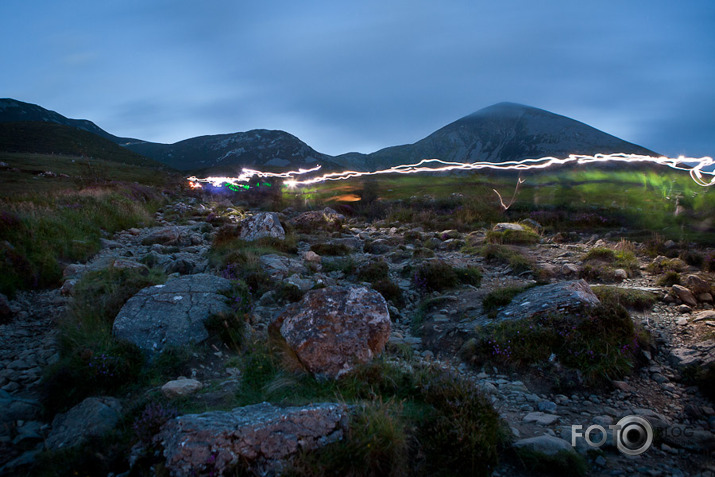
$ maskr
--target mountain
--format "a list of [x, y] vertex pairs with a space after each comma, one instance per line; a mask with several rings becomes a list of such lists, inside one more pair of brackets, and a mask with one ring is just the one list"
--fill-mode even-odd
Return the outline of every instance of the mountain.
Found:
[[172, 144], [162, 144], [115, 136], [103, 130], [90, 121], [70, 119], [39, 106], [11, 99], [0, 99], [0, 122], [35, 121], [58, 124], [83, 130], [111, 141], [139, 154], [180, 170], [191, 170], [214, 174], [232, 174], [241, 167], [266, 168], [281, 170], [311, 167], [321, 163], [324, 170], [344, 168], [363, 170], [377, 170], [400, 164], [416, 163], [425, 158], [438, 158], [446, 161], [467, 162], [500, 162], [548, 156], [565, 157], [571, 154], [625, 153], [658, 155], [652, 151], [620, 139], [578, 121], [540, 109], [513, 103], [499, 103], [473, 113], [447, 125], [414, 144], [389, 147], [370, 154], [349, 153], [333, 157], [316, 151], [296, 137], [284, 131], [262, 129], [236, 133], [196, 137]]
[[219, 172], [232, 173], [242, 167], [289, 169], [314, 167], [317, 163], [328, 169], [333, 169], [339, 167], [330, 156], [319, 153], [294, 136], [283, 131], [260, 129], [229, 134], [203, 136], [185, 140], [172, 144], [163, 144], [147, 142], [141, 142], [125, 145], [131, 150], [180, 170], [194, 170], [198, 169], [209, 170], [214, 174]]
[[0, 122], [0, 151], [18, 153], [59, 154], [99, 158], [121, 163], [149, 167], [166, 169], [165, 165], [138, 154], [118, 145], [110, 140], [93, 133], [74, 127], [52, 122]]
[[136, 139], [128, 138], [121, 138], [113, 135], [105, 131], [89, 120], [79, 119], [70, 119], [56, 112], [48, 110], [40, 106], [34, 104], [22, 102], [11, 98], [0, 98], [0, 123], [13, 122], [38, 122], [53, 123], [72, 127], [89, 132], [118, 144], [123, 144], [136, 141]]
[[500, 162], [548, 156], [565, 157], [571, 154], [624, 153], [657, 155], [652, 151], [617, 138], [578, 121], [537, 108], [506, 102], [485, 108], [449, 124], [414, 144], [389, 147], [370, 154], [350, 153], [335, 157], [334, 161], [346, 167], [357, 167], [363, 170], [383, 169], [400, 164], [415, 163], [424, 158], [438, 158], [446, 161], [467, 162]]

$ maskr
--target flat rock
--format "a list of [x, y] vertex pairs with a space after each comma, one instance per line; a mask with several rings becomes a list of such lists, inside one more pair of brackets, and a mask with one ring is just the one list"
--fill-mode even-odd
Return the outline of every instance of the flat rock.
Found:
[[575, 452], [570, 442], [554, 436], [548, 435], [543, 435], [535, 437], [523, 439], [517, 441], [512, 445], [517, 448], [524, 448], [549, 456], [555, 455], [562, 451]]
[[47, 449], [52, 450], [58, 450], [76, 446], [81, 444], [90, 438], [101, 436], [114, 428], [121, 418], [121, 405], [118, 399], [110, 397], [90, 397], [71, 409], [67, 413], [59, 414], [54, 418], [51, 431], [45, 442]]
[[497, 315], [497, 319], [501, 320], [518, 319], [526, 319], [538, 315], [550, 313], [562, 313], [579, 310], [586, 307], [599, 305], [600, 301], [586, 281], [582, 280], [566, 281], [532, 288], [516, 296], [508, 306]]
[[261, 256], [259, 259], [264, 271], [270, 276], [275, 279], [283, 279], [294, 274], [302, 274], [308, 272], [301, 260], [295, 259], [281, 255], [275, 254], [267, 254]]
[[227, 411], [218, 411], [180, 416], [167, 422], [153, 441], [163, 446], [167, 469], [172, 475], [177, 477], [201, 475], [210, 469], [215, 475], [223, 475], [227, 469], [240, 463], [248, 464], [257, 475], [279, 475], [283, 460], [303, 450], [312, 450], [342, 439], [348, 423], [348, 409], [344, 404], [322, 403], [293, 407], [277, 407], [268, 403], [262, 403]]
[[498, 223], [493, 227], [493, 231], [500, 232], [509, 230], [514, 231], [525, 231], [525, 227], [520, 224], [514, 223]]
[[542, 425], [550, 425], [554, 423], [559, 420], [559, 416], [542, 412], [530, 412], [524, 417], [523, 421], [527, 423], [536, 423]]
[[191, 343], [198, 343], [208, 338], [208, 333], [204, 326], [204, 321], [214, 314], [230, 312], [230, 308], [221, 292], [231, 289], [231, 281], [209, 274], [196, 274], [177, 278], [169, 281], [165, 284], [144, 288], [126, 302], [113, 323], [113, 333], [117, 338], [126, 340], [135, 344], [145, 351], [158, 352], [167, 346], [184, 346]]
[[694, 296], [692, 292], [687, 288], [677, 284], [672, 286], [672, 290], [681, 301], [685, 304], [691, 307], [697, 306], [697, 301]]

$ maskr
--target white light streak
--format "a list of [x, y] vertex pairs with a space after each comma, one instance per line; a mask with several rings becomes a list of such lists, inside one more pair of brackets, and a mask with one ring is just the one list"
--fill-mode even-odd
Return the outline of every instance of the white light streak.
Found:
[[[536, 159], [527, 159], [519, 161], [508, 161], [499, 163], [485, 162], [464, 163], [444, 161], [440, 159], [424, 159], [415, 164], [401, 165], [381, 170], [369, 172], [351, 171], [333, 172], [302, 180], [293, 177], [318, 171], [320, 166], [310, 169], [302, 169], [281, 173], [272, 173], [243, 168], [241, 175], [237, 177], [209, 177], [201, 179], [194, 177], [186, 178], [195, 184], [206, 182], [218, 187], [224, 183], [235, 184], [249, 181], [252, 176], [287, 178], [283, 185], [292, 188], [329, 181], [344, 180], [355, 177], [389, 174], [408, 174], [428, 172], [443, 172], [457, 170], [465, 171], [486, 169], [495, 170], [522, 170], [540, 169], [572, 163], [582, 164], [618, 162], [631, 164], [636, 163], [650, 163], [669, 167], [674, 169], [688, 172], [693, 180], [700, 186], [707, 187], [715, 185], [715, 172], [711, 170], [707, 171], [703, 168], [715, 165], [715, 161], [710, 157], [695, 158], [683, 157], [674, 158], [618, 153], [620, 154], [570, 155], [566, 158], [544, 157]], [[709, 182], [704, 176], [711, 176]]]

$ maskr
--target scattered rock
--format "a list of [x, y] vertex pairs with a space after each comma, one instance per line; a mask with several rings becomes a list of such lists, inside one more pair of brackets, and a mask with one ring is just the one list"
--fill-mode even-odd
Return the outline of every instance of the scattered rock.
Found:
[[314, 232], [318, 230], [336, 231], [340, 229], [345, 221], [345, 217], [329, 207], [327, 207], [321, 211], [307, 211], [290, 220], [289, 223], [297, 230], [303, 232]]
[[114, 428], [121, 418], [121, 403], [117, 399], [110, 397], [89, 397], [66, 413], [56, 415], [52, 423], [52, 430], [44, 443], [48, 450], [56, 450], [70, 448], [81, 444], [90, 438], [101, 436]]
[[0, 324], [8, 322], [11, 320], [13, 314], [8, 299], [5, 295], [0, 293]]
[[194, 393], [201, 389], [203, 386], [201, 382], [195, 379], [191, 379], [180, 377], [180, 378], [168, 382], [162, 386], [161, 390], [165, 397], [171, 399], [179, 397], [183, 397]]
[[351, 287], [333, 286], [308, 292], [300, 302], [288, 306], [276, 319], [271, 326], [280, 333], [302, 364], [313, 374], [323, 377], [336, 378], [352, 369], [358, 364], [368, 362], [382, 351], [389, 338], [391, 328], [388, 308], [384, 298], [377, 292], [365, 287]]
[[692, 307], [697, 307], [697, 301], [694, 296], [692, 292], [687, 288], [676, 284], [672, 286], [672, 290], [681, 301], [685, 304]]
[[554, 423], [559, 420], [559, 416], [553, 414], [549, 414], [542, 412], [530, 412], [523, 418], [524, 422], [529, 423], [536, 423], [542, 425], [550, 425]]
[[261, 238], [276, 238], [282, 240], [285, 238], [285, 231], [280, 223], [280, 220], [277, 213], [273, 212], [262, 212], [245, 219], [240, 223], [241, 227], [240, 237], [244, 240], [249, 241], [254, 241]]
[[686, 276], [683, 280], [683, 284], [687, 289], [691, 291], [693, 295], [697, 295], [711, 292], [711, 286], [709, 282], [698, 275], [691, 274]]
[[230, 308], [226, 303], [226, 298], [219, 293], [231, 288], [231, 282], [226, 279], [207, 274], [186, 275], [169, 281], [164, 285], [158, 285], [142, 289], [122, 307], [113, 324], [113, 332], [116, 337], [130, 341], [146, 351], [159, 352], [166, 346], [183, 346], [205, 340], [209, 336], [203, 324], [211, 315], [230, 312]]
[[503, 232], [508, 230], [513, 231], [526, 231], [523, 225], [515, 223], [498, 223], [493, 227], [493, 231], [498, 232]]
[[173, 476], [203, 475], [206, 471], [222, 476], [226, 470], [239, 463], [248, 463], [257, 475], [279, 475], [284, 460], [302, 450], [312, 450], [342, 439], [348, 423], [347, 406], [334, 403], [322, 403], [296, 407], [277, 407], [267, 403], [261, 403], [233, 410], [229, 412], [219, 411], [180, 416], [167, 422], [154, 440], [164, 448], [167, 468]]
[[307, 272], [307, 270], [303, 263], [299, 260], [276, 254], [268, 254], [260, 256], [259, 260], [264, 271], [273, 278], [281, 280], [293, 274], [302, 274]]

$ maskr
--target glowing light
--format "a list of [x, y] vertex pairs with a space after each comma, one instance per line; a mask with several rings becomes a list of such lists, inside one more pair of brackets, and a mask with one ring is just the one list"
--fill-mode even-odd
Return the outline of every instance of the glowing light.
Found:
[[[676, 170], [687, 171], [697, 184], [704, 187], [715, 186], [715, 171], [711, 170], [707, 171], [703, 168], [715, 165], [715, 161], [710, 157], [694, 158], [682, 157], [674, 158], [629, 154], [598, 154], [594, 155], [570, 155], [566, 158], [545, 157], [518, 161], [508, 161], [499, 163], [485, 162], [464, 163], [445, 161], [438, 159], [424, 159], [415, 164], [401, 165], [381, 170], [368, 172], [352, 171], [333, 172], [302, 180], [293, 177], [318, 171], [320, 167], [280, 173], [272, 173], [243, 168], [241, 175], [237, 177], [210, 177], [201, 179], [189, 176], [190, 183], [206, 182], [218, 186], [225, 183], [232, 184], [247, 182], [252, 176], [285, 178], [284, 185], [290, 188], [330, 181], [344, 180], [355, 177], [389, 174], [409, 174], [427, 172], [444, 172], [458, 170], [465, 171], [486, 169], [497, 170], [521, 170], [540, 169], [572, 163], [583, 164], [615, 162], [632, 163], [650, 163], [669, 167]], [[709, 182], [704, 176], [711, 176]]]

